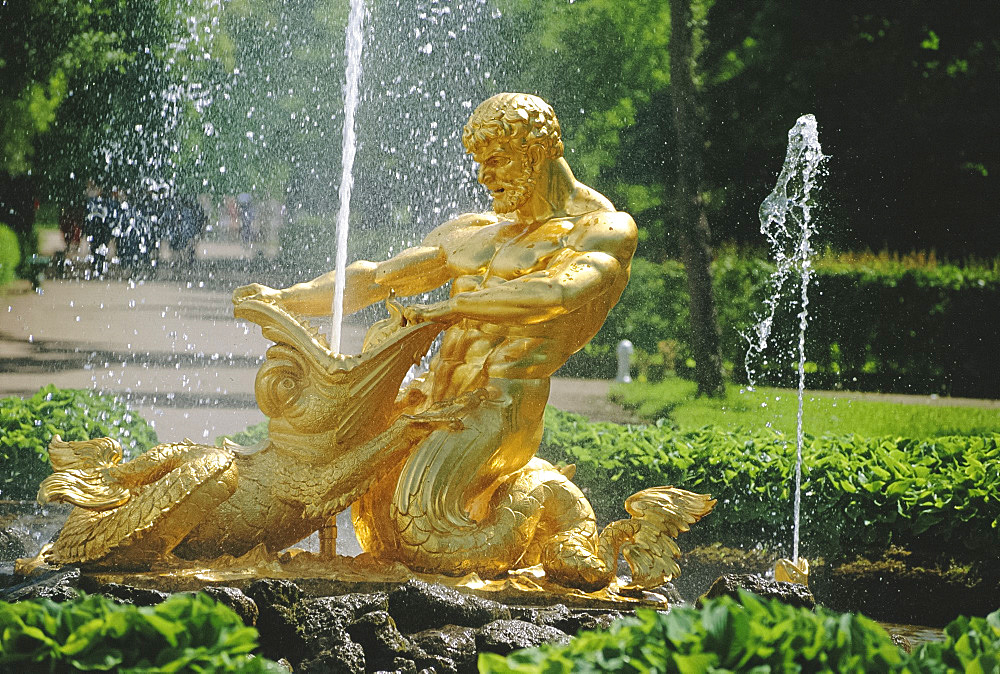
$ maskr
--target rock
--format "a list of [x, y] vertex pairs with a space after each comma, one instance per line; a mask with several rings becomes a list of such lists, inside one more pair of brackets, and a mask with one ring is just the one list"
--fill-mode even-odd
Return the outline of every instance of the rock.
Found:
[[396, 658], [393, 662], [390, 669], [381, 671], [390, 672], [397, 674], [417, 674], [417, 669], [414, 661], [404, 658]]
[[794, 583], [769, 580], [754, 574], [725, 574], [717, 579], [703, 596], [698, 599], [697, 606], [701, 606], [705, 600], [723, 596], [728, 596], [738, 599], [738, 594], [737, 590], [741, 588], [768, 599], [776, 599], [792, 606], [813, 609], [816, 603], [811, 591], [806, 586]]
[[411, 580], [392, 590], [388, 596], [389, 611], [400, 630], [407, 633], [440, 627], [448, 624], [477, 627], [498, 619], [510, 619], [510, 612], [507, 607], [496, 602], [469, 595], [464, 595], [455, 590], [439, 585], [416, 580]]
[[586, 610], [572, 610], [560, 603], [550, 606], [538, 608], [526, 607], [510, 607], [512, 618], [544, 626], [553, 627], [570, 635], [574, 635], [581, 630], [607, 629], [612, 622], [623, 617], [621, 613], [616, 611]]
[[400, 633], [393, 619], [387, 611], [375, 611], [362, 616], [346, 628], [351, 640], [360, 645], [364, 650], [367, 670], [394, 670], [398, 668], [397, 659], [407, 659], [412, 666], [414, 662], [410, 658], [412, 647], [410, 641]]
[[479, 630], [477, 637], [477, 649], [481, 652], [491, 652], [505, 656], [518, 649], [534, 647], [546, 643], [566, 643], [571, 639], [567, 634], [553, 627], [544, 626], [519, 620], [496, 620], [486, 625]]
[[457, 664], [451, 658], [427, 654], [418, 649], [413, 654], [415, 667], [417, 671], [422, 673], [443, 674], [456, 674], [460, 671], [472, 673], [476, 671], [475, 668], [459, 670]]
[[241, 618], [245, 625], [250, 626], [256, 625], [259, 615], [257, 603], [237, 588], [225, 586], [207, 586], [202, 591], [218, 602], [228, 606]]
[[123, 584], [113, 583], [105, 583], [97, 588], [96, 592], [123, 604], [129, 604], [137, 606], [154, 606], [161, 603], [169, 597], [168, 593], [152, 589], [141, 588]]
[[672, 582], [668, 582], [653, 589], [652, 592], [660, 595], [666, 598], [669, 604], [673, 606], [685, 603], [685, 599], [681, 594], [676, 585]]
[[418, 667], [434, 667], [439, 674], [446, 672], [472, 673], [477, 670], [477, 661], [476, 631], [472, 628], [446, 624], [443, 628], [426, 630], [409, 635], [410, 640], [416, 649], [423, 652], [425, 658], [415, 657]]
[[346, 642], [332, 650], [325, 650], [303, 661], [292, 671], [304, 673], [326, 674], [332, 672], [352, 674], [363, 674], [365, 670], [365, 658], [363, 650], [359, 645], [352, 642]]
[[[257, 606], [260, 612], [257, 622], [261, 646], [265, 655], [270, 658], [286, 657], [298, 669], [299, 664], [307, 660], [326, 662], [343, 651], [346, 664], [359, 660], [364, 671], [364, 654], [359, 649], [353, 649], [346, 628], [352, 617], [350, 613], [330, 598], [303, 599], [290, 607], [279, 604]], [[324, 656], [323, 651], [329, 651], [334, 655]]]
[[27, 553], [20, 537], [15, 533], [7, 529], [0, 529], [0, 561], [5, 562], [12, 562], [19, 558], [27, 557]]
[[46, 572], [37, 576], [32, 576], [22, 583], [6, 588], [0, 592], [0, 600], [11, 602], [40, 598], [46, 598], [56, 602], [62, 602], [76, 598], [79, 594], [77, 590], [80, 580], [80, 572], [78, 568], [65, 567], [60, 569]]
[[303, 595], [301, 589], [291, 581], [280, 579], [263, 578], [254, 581], [245, 589], [245, 594], [254, 601], [261, 610], [266, 606], [280, 605], [281, 606], [290, 607], [299, 601]]
[[376, 611], [389, 611], [388, 596], [387, 592], [376, 592], [371, 594], [361, 593], [353, 593], [337, 596], [329, 597], [332, 603], [348, 611], [355, 621], [364, 615]]
[[590, 630], [607, 629], [614, 620], [621, 618], [622, 614], [615, 612], [581, 611], [573, 611], [564, 617], [556, 617], [546, 622], [540, 623], [557, 629], [570, 635], [575, 635], [582, 630]]

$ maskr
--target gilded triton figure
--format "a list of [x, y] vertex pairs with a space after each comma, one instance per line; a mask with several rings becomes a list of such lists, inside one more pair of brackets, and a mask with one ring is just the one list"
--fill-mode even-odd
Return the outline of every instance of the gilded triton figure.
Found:
[[[564, 158], [559, 124], [551, 107], [537, 96], [504, 92], [477, 106], [464, 130], [463, 143], [480, 167], [478, 179], [493, 196], [493, 211], [462, 215], [437, 227], [418, 245], [382, 262], [357, 261], [346, 269], [345, 314], [387, 300], [392, 316], [369, 329], [362, 355], [337, 355], [298, 316], [329, 315], [334, 291], [334, 272], [280, 291], [254, 283], [234, 291], [235, 314], [259, 324], [273, 342], [255, 385], [258, 404], [270, 420], [268, 437], [258, 448], [210, 447], [186, 442], [158, 447], [130, 462], [120, 463], [120, 449], [107, 439], [78, 443], [53, 442], [51, 456], [56, 473], [43, 483], [39, 500], [60, 500], [78, 504], [59, 539], [42, 557], [52, 562], [143, 566], [172, 553], [187, 559], [242, 554], [259, 545], [275, 552], [314, 531], [352, 503], [357, 539], [374, 560], [419, 572], [498, 579], [509, 571], [541, 564], [549, 581], [589, 592], [614, 582], [620, 552], [630, 564], [635, 588], [653, 588], [678, 574], [676, 536], [713, 509], [712, 497], [669, 487], [647, 489], [625, 500], [631, 519], [611, 523], [599, 534], [592, 507], [571, 480], [573, 467], [559, 469], [536, 457], [552, 374], [595, 335], [626, 287], [637, 236], [634, 221], [599, 193], [577, 181]], [[426, 375], [400, 391], [402, 376], [443, 330], [442, 344]], [[391, 298], [417, 295], [450, 284], [450, 297], [438, 303], [400, 306]]]
[[[463, 144], [479, 165], [478, 179], [493, 197], [493, 212], [462, 215], [437, 227], [419, 244], [381, 263], [358, 261], [346, 268], [345, 314], [392, 296], [412, 296], [451, 283], [448, 300], [404, 308], [405, 323], [433, 322], [446, 326], [441, 346], [425, 377], [400, 396], [401, 410], [413, 414], [478, 391], [483, 399], [461, 421], [463, 428], [435, 430], [397, 468], [379, 479], [354, 507], [354, 524], [362, 546], [380, 560], [399, 561], [414, 570], [452, 575], [474, 572], [491, 578], [513, 568], [542, 562], [547, 575], [558, 582], [586, 589], [604, 587], [614, 578], [620, 546], [642, 563], [633, 566], [634, 580], [646, 586], [659, 584], [676, 573], [674, 536], [709, 511], [714, 503], [709, 497], [667, 487], [633, 495], [627, 506], [636, 519], [614, 523], [599, 537], [592, 507], [568, 477], [534, 455], [540, 442], [551, 375], [596, 334], [627, 284], [638, 233], [632, 218], [596, 191], [577, 181], [564, 158], [559, 123], [549, 104], [532, 95], [503, 92], [478, 105], [464, 129]], [[333, 296], [334, 272], [280, 291], [254, 285], [237, 290], [235, 297], [263, 297], [299, 314], [329, 314]]]

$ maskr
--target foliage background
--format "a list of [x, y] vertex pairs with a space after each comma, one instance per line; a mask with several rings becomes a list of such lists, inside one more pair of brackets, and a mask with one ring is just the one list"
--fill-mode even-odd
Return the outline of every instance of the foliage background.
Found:
[[[801, 113], [816, 114], [825, 151], [832, 157], [824, 198], [826, 242], [839, 249], [935, 250], [951, 257], [1000, 253], [995, 85], [1000, 69], [1000, 5], [966, 0], [945, 5], [931, 0], [904, 3], [824, 0], [790, 5], [776, 0], [693, 0], [696, 72], [703, 117], [710, 220], [716, 240], [758, 245], [756, 210], [781, 166], [786, 132]], [[32, 172], [40, 194], [61, 203], [79, 198], [88, 179], [135, 190], [144, 182], [223, 195], [245, 190], [286, 200], [297, 213], [327, 216], [337, 208], [346, 0], [172, 0], [152, 4], [133, 0], [26, 0], [0, 6], [5, 31], [0, 50], [0, 168], [13, 175]], [[581, 177], [635, 215], [644, 236], [639, 254], [658, 262], [678, 252], [672, 206], [676, 144], [669, 98], [669, 5], [659, 0], [495, 0], [452, 7], [444, 3], [371, 0], [369, 7], [358, 170], [367, 187], [359, 192], [357, 219], [361, 227], [394, 224], [418, 235], [450, 212], [483, 203], [463, 159], [456, 133], [473, 101], [503, 89], [536, 92], [554, 104], [562, 119], [569, 159]], [[438, 175], [452, 195], [441, 194]], [[428, 151], [447, 144], [440, 157]]]

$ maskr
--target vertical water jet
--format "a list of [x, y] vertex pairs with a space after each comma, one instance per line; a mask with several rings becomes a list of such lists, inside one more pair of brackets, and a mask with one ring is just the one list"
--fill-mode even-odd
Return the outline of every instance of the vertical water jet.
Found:
[[364, 13], [364, 0], [352, 0], [346, 36], [345, 52], [347, 60], [345, 72], [345, 99], [342, 153], [342, 173], [339, 191], [339, 208], [336, 227], [335, 282], [332, 312], [332, 324], [330, 346], [334, 352], [340, 353], [343, 316], [343, 300], [344, 294], [351, 193], [353, 185], [353, 168], [357, 145], [354, 124], [359, 97], [359, 84], [361, 72], [361, 56], [363, 44], [362, 24]]
[[803, 447], [803, 412], [806, 356], [805, 351], [805, 333], [808, 326], [808, 288], [812, 277], [813, 237], [817, 229], [813, 213], [823, 163], [826, 158], [819, 143], [817, 123], [814, 115], [803, 115], [788, 133], [788, 144], [785, 161], [775, 187], [761, 205], [759, 213], [762, 234], [767, 238], [775, 264], [771, 280], [771, 294], [765, 301], [765, 311], [755, 327], [753, 336], [746, 336], [749, 343], [745, 364], [751, 391], [757, 378], [752, 361], [765, 352], [771, 338], [776, 313], [786, 294], [785, 288], [799, 282], [794, 301], [797, 308], [798, 332], [795, 350], [797, 356], [798, 392], [796, 427], [796, 458], [793, 515], [793, 566], [799, 566], [802, 451]]

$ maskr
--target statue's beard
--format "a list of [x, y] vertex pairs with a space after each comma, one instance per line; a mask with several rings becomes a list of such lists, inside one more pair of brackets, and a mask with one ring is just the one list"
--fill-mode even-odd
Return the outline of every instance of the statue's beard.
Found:
[[506, 186], [501, 194], [494, 196], [493, 208], [495, 213], [502, 214], [511, 213], [524, 205], [530, 197], [533, 191], [536, 180], [534, 171], [529, 171], [513, 180]]

